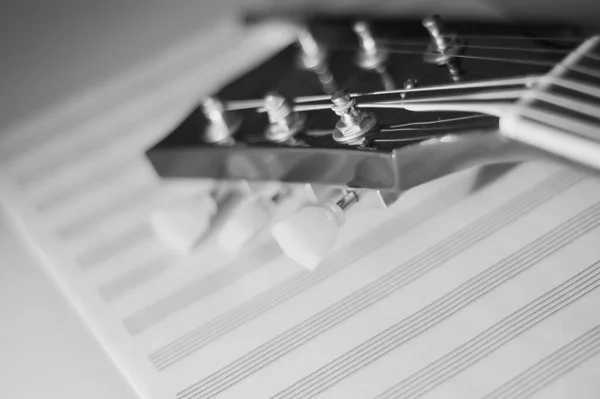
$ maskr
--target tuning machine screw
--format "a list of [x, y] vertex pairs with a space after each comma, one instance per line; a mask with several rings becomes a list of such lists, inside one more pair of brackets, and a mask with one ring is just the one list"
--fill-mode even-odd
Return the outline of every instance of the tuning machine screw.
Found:
[[306, 118], [305, 114], [294, 111], [291, 103], [284, 97], [277, 93], [271, 92], [265, 96], [264, 101], [266, 110], [270, 123], [265, 133], [266, 138], [270, 141], [275, 142], [285, 142], [293, 138], [293, 136], [304, 128]]
[[429, 45], [426, 57], [426, 61], [432, 63], [440, 65], [445, 64], [448, 59], [459, 53], [460, 47], [456, 36], [445, 31], [442, 21], [436, 14], [425, 18], [423, 21], [423, 25], [429, 32], [433, 42]]
[[357, 109], [355, 99], [351, 97], [349, 93], [344, 90], [340, 90], [332, 95], [331, 100], [333, 104], [332, 109], [340, 118], [335, 127], [333, 138], [338, 142], [351, 145], [359, 145], [364, 144], [365, 137], [377, 131], [376, 118], [373, 113]]
[[432, 41], [428, 47], [424, 59], [425, 62], [437, 65], [447, 65], [452, 79], [456, 81], [460, 80], [460, 70], [453, 58], [460, 53], [462, 49], [457, 36], [445, 31], [442, 21], [436, 14], [425, 18], [423, 21], [423, 25], [428, 31], [432, 39]]
[[345, 211], [358, 202], [360, 197], [356, 191], [345, 191], [337, 201], [329, 201], [319, 204], [315, 204], [306, 206], [286, 219], [282, 220], [273, 226], [272, 231], [273, 236], [285, 254], [292, 259], [309, 270], [315, 269], [335, 244], [341, 227], [345, 221]]
[[326, 64], [327, 54], [325, 50], [317, 41], [308, 28], [304, 28], [299, 34], [297, 40], [300, 49], [300, 53], [298, 59], [298, 63], [301, 68], [310, 70], [319, 69]]
[[327, 52], [321, 44], [317, 40], [308, 28], [304, 28], [299, 34], [297, 40], [300, 50], [299, 56], [297, 62], [298, 66], [302, 69], [308, 70], [314, 73], [318, 78], [323, 88], [326, 93], [333, 93], [337, 88], [336, 83], [327, 63]]
[[214, 97], [208, 97], [201, 105], [202, 111], [208, 121], [208, 124], [205, 129], [203, 137], [204, 141], [208, 143], [221, 144], [229, 144], [233, 143], [233, 136], [241, 124], [241, 117], [234, 113], [225, 110], [223, 103], [218, 99]]
[[[407, 79], [403, 84], [403, 89], [406, 90], [414, 89], [417, 85], [418, 83], [416, 79]], [[401, 98], [403, 99], [405, 98], [407, 93], [405, 92], [401, 94]]]
[[353, 25], [353, 29], [358, 38], [359, 44], [359, 51], [356, 57], [356, 62], [358, 66], [366, 70], [372, 70], [380, 68], [384, 64], [388, 57], [387, 52], [383, 50], [378, 46], [370, 28], [369, 24], [363, 21], [359, 21]]

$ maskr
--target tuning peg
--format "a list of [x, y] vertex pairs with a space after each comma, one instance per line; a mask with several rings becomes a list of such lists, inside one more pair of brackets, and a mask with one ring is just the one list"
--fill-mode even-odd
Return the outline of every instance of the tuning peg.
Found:
[[311, 70], [320, 69], [325, 65], [327, 57], [327, 53], [321, 44], [316, 39], [308, 27], [300, 31], [297, 40], [300, 50], [298, 60], [298, 64], [301, 68]]
[[[406, 90], [410, 90], [414, 89], [417, 85], [417, 83], [418, 83], [416, 79], [407, 79], [403, 84], [403, 89]], [[406, 96], [406, 92], [402, 92], [404, 93], [401, 93], [401, 97], [403, 100]]]
[[461, 80], [461, 73], [459, 65], [454, 58], [461, 50], [461, 45], [456, 35], [450, 33], [445, 30], [443, 23], [437, 14], [424, 18], [423, 25], [428, 31], [432, 40], [424, 56], [425, 62], [438, 65], [446, 65], [449, 71], [450, 76], [453, 81], [457, 81]]
[[318, 42], [308, 27], [301, 30], [298, 36], [297, 41], [300, 50], [297, 59], [297, 64], [300, 69], [308, 70], [314, 72], [318, 78], [323, 88], [326, 93], [332, 93], [337, 89], [337, 85], [327, 63], [327, 50]]
[[265, 137], [270, 141], [279, 143], [289, 141], [293, 138], [293, 136], [304, 128], [305, 114], [299, 113], [294, 111], [291, 103], [286, 98], [279, 94], [274, 92], [270, 92], [264, 97], [265, 107], [270, 123], [265, 133]]
[[233, 136], [238, 129], [241, 123], [241, 118], [237, 114], [225, 110], [223, 103], [218, 99], [214, 97], [209, 97], [202, 102], [201, 107], [202, 111], [208, 122], [207, 126], [205, 128], [203, 136], [205, 142], [217, 144], [228, 144], [233, 143]]
[[378, 46], [376, 41], [371, 31], [369, 24], [363, 21], [359, 21], [353, 25], [353, 29], [357, 36], [359, 44], [359, 51], [357, 55], [356, 62], [358, 66], [366, 70], [372, 70], [380, 68], [384, 64], [388, 57], [388, 54]]
[[357, 202], [359, 198], [357, 192], [349, 191], [338, 201], [306, 206], [294, 214], [274, 225], [272, 229], [273, 236], [285, 254], [298, 263], [311, 271], [315, 269], [335, 244], [341, 227], [345, 221], [344, 211]]
[[352, 145], [359, 145], [364, 144], [366, 136], [377, 130], [377, 120], [374, 114], [360, 109], [356, 107], [356, 101], [346, 90], [341, 90], [334, 93], [331, 98], [333, 104], [332, 109], [340, 118], [336, 124], [335, 129], [332, 136], [334, 140], [340, 143]]
[[154, 210], [150, 216], [150, 224], [155, 233], [162, 242], [176, 251], [182, 253], [187, 253], [197, 245], [204, 237], [210, 229], [213, 219], [217, 212], [217, 204], [213, 196], [208, 193], [201, 196], [196, 196], [178, 200], [171, 203], [167, 206]]
[[269, 226], [272, 220], [275, 204], [271, 198], [258, 195], [254, 195], [242, 200], [227, 216], [227, 220], [221, 228], [217, 236], [217, 242], [220, 248], [233, 252], [236, 252], [240, 250], [251, 240], [257, 236]]
[[226, 216], [226, 220], [217, 234], [217, 245], [223, 249], [233, 252], [237, 252], [242, 249], [245, 245], [267, 228], [271, 223], [273, 219], [276, 206], [284, 199], [290, 196], [292, 192], [289, 187], [278, 182], [246, 182], [245, 185], [248, 195], [234, 206]]
[[243, 200], [226, 215], [227, 220], [222, 227], [217, 235], [217, 242], [220, 247], [228, 251], [237, 252], [271, 225], [275, 221], [286, 217], [296, 211], [307, 203], [316, 201], [317, 199], [326, 197], [328, 191], [323, 188], [317, 188], [307, 184], [284, 184], [277, 182], [246, 182], [248, 192], [253, 193]]

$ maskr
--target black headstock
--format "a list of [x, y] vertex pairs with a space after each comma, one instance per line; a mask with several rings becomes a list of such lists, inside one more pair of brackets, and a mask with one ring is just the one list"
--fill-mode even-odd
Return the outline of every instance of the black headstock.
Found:
[[[477, 110], [450, 110], [441, 106], [425, 112], [376, 105], [386, 102], [428, 103], [441, 96], [483, 95], [476, 103], [494, 107], [495, 98], [484, 96], [489, 87], [465, 87], [465, 84], [541, 75], [547, 72], [579, 44], [572, 30], [562, 26], [521, 25], [434, 20], [358, 19], [339, 17], [312, 17], [300, 23], [300, 44], [292, 43], [259, 66], [234, 80], [213, 95], [220, 103], [212, 100], [198, 107], [167, 137], [146, 153], [159, 175], [165, 178], [181, 177], [290, 182], [320, 184], [351, 188], [399, 192], [433, 178], [499, 154], [511, 146], [497, 137], [498, 117]], [[359, 96], [345, 99], [346, 103], [338, 106], [338, 114], [359, 112], [358, 133], [342, 134], [335, 129], [341, 118], [332, 109], [331, 95], [342, 89]], [[404, 88], [426, 88], [450, 85], [450, 89], [396, 92]], [[273, 127], [277, 118], [291, 126], [288, 132]], [[215, 123], [230, 127], [231, 136], [222, 130], [213, 130]], [[507, 90], [522, 88], [523, 83], [501, 86]], [[371, 113], [377, 124], [364, 119], [366, 113]], [[272, 115], [268, 116], [264, 106], [270, 103]], [[442, 159], [446, 163], [431, 163], [432, 157]], [[350, 112], [348, 101], [357, 101]], [[344, 101], [343, 95], [336, 93], [338, 101]]]

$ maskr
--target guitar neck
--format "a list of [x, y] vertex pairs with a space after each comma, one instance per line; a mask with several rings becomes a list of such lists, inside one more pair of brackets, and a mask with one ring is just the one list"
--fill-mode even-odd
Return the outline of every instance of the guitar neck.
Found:
[[527, 144], [548, 154], [596, 171], [600, 173], [600, 36], [595, 36], [585, 42], [547, 75], [516, 104], [515, 111], [501, 118], [501, 131], [507, 137]]

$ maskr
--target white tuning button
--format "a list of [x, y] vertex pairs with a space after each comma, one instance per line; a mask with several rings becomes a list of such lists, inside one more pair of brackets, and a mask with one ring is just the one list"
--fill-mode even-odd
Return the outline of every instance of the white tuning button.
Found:
[[245, 199], [233, 209], [227, 217], [227, 221], [224, 223], [217, 236], [217, 242], [220, 247], [229, 251], [236, 252], [243, 248], [248, 242], [259, 234], [269, 226], [272, 220], [274, 208], [274, 204], [272, 199], [259, 195], [254, 195]]
[[285, 254], [292, 259], [309, 270], [314, 270], [335, 244], [340, 228], [343, 224], [345, 219], [342, 208], [337, 204], [331, 203], [320, 205], [312, 205], [304, 207], [290, 217], [279, 222], [272, 229], [273, 236]]
[[154, 231], [161, 241], [173, 249], [182, 253], [186, 253], [192, 250], [204, 237], [210, 228], [213, 219], [217, 212], [217, 205], [213, 195], [207, 194], [200, 197], [196, 196], [175, 201], [165, 207], [154, 210], [150, 216], [150, 223]]

